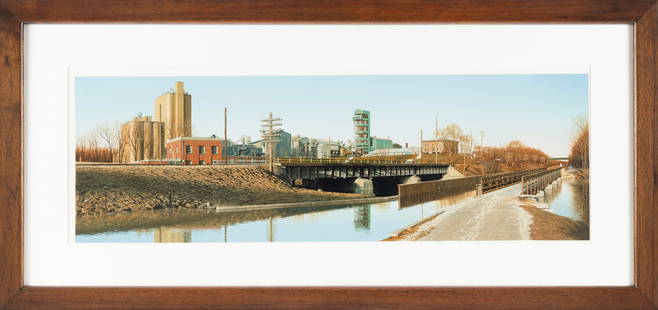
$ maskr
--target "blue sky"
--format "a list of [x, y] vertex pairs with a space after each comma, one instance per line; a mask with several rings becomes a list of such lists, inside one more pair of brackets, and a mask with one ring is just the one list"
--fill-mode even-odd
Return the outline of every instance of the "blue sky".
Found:
[[549, 156], [567, 156], [575, 118], [588, 116], [588, 83], [586, 74], [550, 75], [370, 75], [330, 76], [259, 76], [177, 77], [77, 77], [75, 86], [76, 136], [92, 132], [98, 125], [125, 122], [140, 112], [146, 115], [153, 115], [153, 103], [156, 97], [173, 87], [175, 81], [183, 81], [187, 92], [192, 95], [192, 123], [194, 136], [223, 135], [223, 110], [226, 106], [229, 112], [228, 133], [229, 139], [236, 140], [245, 135], [259, 140], [259, 120], [265, 118], [269, 112], [283, 119], [283, 128], [292, 134], [329, 139], [352, 140], [352, 111], [358, 108], [370, 110], [372, 122], [371, 135], [388, 137], [403, 145], [418, 146], [421, 128], [426, 139], [434, 129], [435, 115], [438, 115], [440, 128], [452, 122], [460, 125], [466, 133], [472, 133], [478, 143], [480, 130], [485, 132], [484, 145], [504, 145], [513, 140], [520, 140], [526, 144], [544, 150]]

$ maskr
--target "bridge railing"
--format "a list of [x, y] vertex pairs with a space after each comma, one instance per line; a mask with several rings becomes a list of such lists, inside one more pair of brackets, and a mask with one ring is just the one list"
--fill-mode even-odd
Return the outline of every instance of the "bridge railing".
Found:
[[[246, 159], [236, 158], [229, 158], [226, 162], [229, 164], [263, 164], [268, 162], [267, 160], [261, 159], [253, 159], [244, 158]], [[226, 161], [223, 160], [219, 161], [219, 164], [224, 164], [225, 162]]]
[[545, 169], [534, 169], [532, 170], [519, 171], [504, 173], [500, 173], [482, 176], [481, 185], [481, 189], [483, 193], [498, 189], [502, 187], [520, 182], [524, 176], [540, 172], [545, 171]]
[[399, 165], [408, 164], [414, 164], [414, 161], [384, 160], [368, 160], [360, 159], [338, 158], [277, 158], [276, 161], [277, 163], [288, 164], [293, 164], [297, 163], [304, 164], [401, 164]]
[[537, 172], [523, 177], [521, 181], [522, 183], [522, 195], [536, 195], [540, 191], [545, 190], [543, 189], [561, 176], [561, 168], [552, 169], [552, 170]]
[[545, 169], [530, 170], [475, 176], [453, 179], [433, 181], [409, 184], [404, 184], [398, 185], [398, 190], [400, 202], [400, 206], [407, 206], [438, 199], [450, 195], [472, 192], [476, 193], [486, 193], [516, 183], [521, 182], [524, 176], [545, 172]]

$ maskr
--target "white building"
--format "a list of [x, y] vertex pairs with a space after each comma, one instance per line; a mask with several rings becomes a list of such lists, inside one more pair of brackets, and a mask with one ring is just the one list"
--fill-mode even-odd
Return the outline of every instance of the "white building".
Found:
[[419, 154], [420, 152], [420, 148], [418, 147], [410, 147], [406, 148], [396, 148], [378, 149], [368, 153], [363, 157], [382, 156], [405, 155], [410, 155]]
[[325, 158], [338, 157], [340, 154], [340, 145], [336, 143], [323, 143], [318, 145], [317, 150], [317, 158]]

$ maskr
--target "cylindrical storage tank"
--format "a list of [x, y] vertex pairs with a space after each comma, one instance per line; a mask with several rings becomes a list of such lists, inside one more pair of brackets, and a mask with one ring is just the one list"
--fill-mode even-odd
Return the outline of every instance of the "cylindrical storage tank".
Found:
[[189, 137], [193, 136], [192, 135], [192, 121], [191, 100], [191, 95], [187, 94], [185, 94], [184, 99], [184, 136]]
[[131, 127], [132, 129], [131, 122], [127, 122], [121, 125], [121, 129], [120, 136], [122, 148], [121, 147], [121, 152], [118, 156], [118, 160], [117, 162], [121, 163], [125, 163], [130, 162], [130, 136], [129, 138]]
[[153, 124], [155, 124], [151, 121], [147, 121], [145, 122], [144, 123], [144, 159], [148, 160], [154, 158], [153, 153], [154, 142], [153, 129]]
[[171, 93], [169, 93], [166, 100], [167, 110], [166, 128], [165, 137], [167, 140], [177, 138], [176, 131], [175, 114], [174, 99], [174, 95]]
[[134, 158], [131, 160], [138, 161], [143, 159], [143, 151], [144, 133], [143, 122], [135, 121], [131, 123], [132, 134], [131, 143], [130, 147], [134, 153]]
[[183, 92], [179, 92], [177, 91], [174, 95], [174, 118], [173, 125], [175, 129], [175, 134], [174, 138], [182, 136], [185, 136], [184, 125], [184, 97], [185, 97]]
[[154, 122], [153, 125], [153, 159], [163, 159], [164, 145], [164, 138], [163, 134], [164, 128], [164, 123], [160, 122]]

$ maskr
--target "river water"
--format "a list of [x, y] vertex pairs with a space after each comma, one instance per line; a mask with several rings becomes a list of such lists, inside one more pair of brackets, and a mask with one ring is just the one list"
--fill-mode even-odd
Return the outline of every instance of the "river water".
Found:
[[400, 208], [398, 200], [376, 203], [321, 207], [299, 207], [247, 212], [219, 213], [214, 211], [184, 210], [173, 210], [155, 211], [139, 214], [121, 214], [108, 216], [78, 218], [76, 242], [257, 242], [280, 241], [375, 241], [387, 238], [394, 232], [436, 214], [441, 209], [454, 204], [473, 195], [472, 193], [466, 193], [408, 207]]

